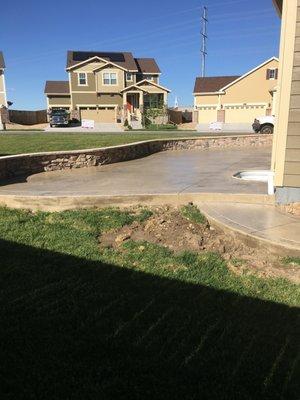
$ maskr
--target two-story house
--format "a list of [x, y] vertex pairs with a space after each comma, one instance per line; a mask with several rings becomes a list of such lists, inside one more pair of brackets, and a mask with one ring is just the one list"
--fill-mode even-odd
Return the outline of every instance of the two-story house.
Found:
[[224, 129], [241, 129], [252, 130], [251, 126], [255, 118], [265, 115], [275, 115], [276, 99], [278, 80], [278, 73], [279, 61], [277, 57], [273, 57], [241, 76], [228, 76], [200, 77], [196, 78], [194, 90], [194, 111], [195, 121], [198, 125], [199, 130], [207, 128], [207, 124], [217, 122], [221, 123]]
[[0, 107], [3, 106], [7, 107], [7, 100], [5, 83], [5, 79], [4, 75], [5, 65], [3, 53], [0, 50]]
[[170, 90], [160, 85], [160, 78], [161, 72], [154, 58], [134, 58], [131, 52], [102, 52], [68, 51], [66, 70], [69, 77], [68, 81], [47, 81], [45, 89], [48, 108], [65, 108], [78, 115], [78, 119], [90, 119], [102, 123], [122, 123], [126, 120], [131, 121], [141, 121], [141, 117], [144, 107], [154, 107], [163, 104], [167, 104], [167, 97]]

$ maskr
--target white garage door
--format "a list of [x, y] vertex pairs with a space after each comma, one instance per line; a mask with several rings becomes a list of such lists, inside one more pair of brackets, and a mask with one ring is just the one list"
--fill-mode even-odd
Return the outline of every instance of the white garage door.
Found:
[[96, 121], [94, 122], [107, 123], [112, 123], [116, 122], [116, 116], [115, 109], [114, 107], [110, 107], [94, 108], [90, 107], [92, 108], [81, 108], [81, 119], [88, 119]]
[[243, 106], [225, 106], [225, 122], [228, 123], [249, 123], [249, 124], [253, 122], [255, 118], [260, 117], [264, 115], [266, 115], [266, 105], [247, 105]]
[[201, 124], [209, 124], [217, 121], [217, 107], [201, 107], [199, 108], [198, 109], [198, 123]]

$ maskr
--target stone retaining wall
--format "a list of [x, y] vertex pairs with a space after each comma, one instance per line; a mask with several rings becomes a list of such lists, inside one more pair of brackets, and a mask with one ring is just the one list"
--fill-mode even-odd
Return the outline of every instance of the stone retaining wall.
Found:
[[270, 146], [272, 142], [272, 136], [268, 135], [264, 136], [260, 135], [248, 135], [246, 136], [227, 136], [215, 138], [210, 137], [179, 139], [169, 139], [153, 140], [118, 146], [86, 150], [66, 151], [41, 153], [25, 154], [12, 156], [0, 157], [0, 180], [5, 180], [20, 177], [24, 177], [41, 172], [67, 169], [88, 167], [102, 165], [131, 160], [144, 157], [161, 151], [172, 150], [180, 150], [185, 149], [189, 150], [198, 149], [245, 147], [256, 147], [268, 145]]

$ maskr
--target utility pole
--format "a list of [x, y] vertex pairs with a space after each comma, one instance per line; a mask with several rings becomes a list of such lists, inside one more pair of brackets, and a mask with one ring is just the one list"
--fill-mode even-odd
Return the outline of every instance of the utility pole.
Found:
[[201, 31], [202, 40], [201, 59], [202, 59], [201, 74], [202, 77], [205, 77], [206, 73], [206, 66], [207, 46], [207, 37], [208, 39], [207, 32], [208, 14], [208, 10], [206, 6], [203, 7], [202, 22], [202, 33]]

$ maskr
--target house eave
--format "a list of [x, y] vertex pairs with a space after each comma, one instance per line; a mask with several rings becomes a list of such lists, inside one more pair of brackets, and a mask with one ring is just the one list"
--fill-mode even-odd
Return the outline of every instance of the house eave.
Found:
[[279, 16], [281, 17], [282, 16], [282, 12], [283, 0], [273, 0], [273, 3]]
[[212, 95], [218, 95], [225, 94], [225, 92], [223, 91], [218, 91], [216, 92], [194, 92], [193, 95], [196, 96]]

